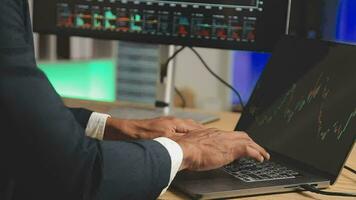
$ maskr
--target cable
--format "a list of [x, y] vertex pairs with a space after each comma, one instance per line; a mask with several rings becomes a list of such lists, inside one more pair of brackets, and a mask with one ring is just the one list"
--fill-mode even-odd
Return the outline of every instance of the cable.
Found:
[[311, 192], [323, 195], [334, 196], [352, 197], [356, 197], [356, 194], [352, 193], [335, 192], [331, 192], [325, 191], [320, 190], [315, 187], [311, 185], [300, 185], [300, 187], [310, 192]]
[[180, 98], [182, 102], [182, 108], [186, 108], [186, 104], [187, 106], [185, 98], [182, 93], [181, 93], [177, 87], [175, 87], [175, 91], [176, 93]]
[[[162, 84], [164, 80], [164, 79], [167, 75], [167, 71], [169, 63], [181, 52], [187, 47], [184, 46], [182, 47], [173, 53], [173, 55], [167, 59], [165, 63], [161, 65], [160, 74], [160, 80]], [[179, 91], [177, 87], [174, 87], [176, 94], [178, 95], [182, 102], [182, 107], [185, 108], [186, 106], [186, 101], [184, 97], [180, 91]]]
[[224, 80], [213, 71], [208, 65], [202, 57], [194, 48], [190, 47], [189, 47], [193, 52], [199, 59], [207, 70], [216, 78], [222, 83], [233, 91], [236, 95], [237, 96], [242, 107], [242, 110], [244, 110], [244, 106], [245, 107], [241, 96], [239, 92], [231, 85]]
[[[242, 110], [244, 110], [244, 104], [242, 98], [240, 94], [233, 86], [229, 84], [219, 76], [212, 70], [211, 69], [202, 57], [194, 48], [190, 47], [189, 47], [193, 52], [199, 59], [207, 70], [216, 78], [222, 83], [233, 91], [236, 95], [237, 96], [242, 107]], [[187, 47], [183, 46], [175, 52], [174, 53], [171, 57], [169, 57], [165, 63], [161, 65], [161, 74], [160, 81], [163, 82], [164, 78], [165, 76], [166, 78], [168, 66], [170, 62], [171, 61], [181, 52]], [[175, 88], [175, 90], [178, 95], [181, 99], [183, 103], [183, 108], [185, 108], [186, 104], [185, 98], [177, 88]]]
[[355, 174], [356, 174], [356, 170], [355, 170], [350, 167], [345, 165], [344, 168]]
[[169, 63], [181, 52], [187, 47], [184, 46], [182, 47], [173, 53], [173, 55], [167, 59], [165, 63], [161, 65], [160, 76], [160, 80], [162, 84], [164, 80], [164, 79], [167, 75], [167, 71]]

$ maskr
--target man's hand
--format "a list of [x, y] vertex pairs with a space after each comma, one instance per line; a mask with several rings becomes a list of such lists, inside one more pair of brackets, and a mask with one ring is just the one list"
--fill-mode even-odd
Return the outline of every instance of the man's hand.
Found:
[[266, 150], [254, 142], [246, 133], [240, 132], [231, 132], [221, 131], [217, 129], [199, 129], [201, 130], [196, 130], [182, 137], [176, 137], [175, 141], [182, 147], [184, 155], [184, 159], [180, 170], [186, 169], [196, 171], [204, 171], [219, 168], [228, 164], [239, 158], [246, 157], [251, 157], [261, 162], [270, 159], [270, 155], [266, 152]]
[[145, 120], [124, 120], [113, 118], [108, 118], [105, 130], [104, 139], [111, 140], [118, 140], [141, 139], [153, 139], [159, 137], [166, 137], [171, 138], [176, 136], [180, 136], [193, 130], [203, 128], [203, 126], [197, 123], [192, 120], [187, 120], [179, 119], [172, 117], [162, 117], [160, 118], [151, 119]]

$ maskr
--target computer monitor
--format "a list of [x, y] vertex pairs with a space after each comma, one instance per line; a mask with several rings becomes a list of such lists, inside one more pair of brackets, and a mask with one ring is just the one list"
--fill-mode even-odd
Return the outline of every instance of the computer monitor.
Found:
[[[78, 36], [103, 39], [186, 46], [192, 46], [227, 49], [270, 52], [281, 37], [289, 31], [289, 19], [291, 7], [291, 0], [157, 0], [35, 0], [33, 16], [34, 22], [34, 31], [39, 33], [66, 36]], [[113, 116], [124, 118], [128, 116], [124, 113], [136, 113], [134, 117], [149, 118], [162, 115], [161, 110], [163, 110], [163, 115], [172, 115], [181, 118], [190, 118], [200, 122], [208, 122], [218, 119], [218, 116], [184, 112], [173, 112], [171, 108], [173, 103], [174, 85], [174, 65], [170, 62], [164, 79], [157, 83], [157, 89], [156, 106], [159, 107], [158, 112], [143, 112], [130, 109], [126, 112], [123, 108], [109, 113]], [[168, 50], [168, 57], [174, 54], [174, 47], [170, 46]]]
[[40, 33], [90, 37], [94, 38], [131, 41], [151, 43], [206, 47], [226, 49], [260, 51], [270, 51], [281, 36], [288, 32], [288, 25], [291, 0], [34, 0], [34, 31]]

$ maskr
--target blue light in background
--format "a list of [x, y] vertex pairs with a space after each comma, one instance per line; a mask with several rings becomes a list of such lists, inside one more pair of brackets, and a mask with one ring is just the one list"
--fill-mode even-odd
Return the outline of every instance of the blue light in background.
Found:
[[343, 42], [354, 43], [356, 43], [356, 0], [343, 0], [340, 2], [339, 9], [337, 26], [336, 35], [336, 40]]
[[[323, 27], [325, 39], [349, 43], [356, 43], [356, 0], [341, 0], [337, 3], [336, 1], [337, 8], [331, 1], [326, 0], [325, 11], [326, 15], [324, 21], [324, 27]], [[241, 93], [244, 103], [248, 101], [259, 78], [270, 57], [270, 54], [237, 51], [234, 52], [233, 65], [233, 70], [232, 78], [234, 87]], [[239, 104], [238, 98], [233, 94], [232, 101], [233, 105]]]
[[[241, 95], [244, 102], [245, 103], [248, 101], [255, 86], [255, 85], [259, 78], [262, 72], [270, 57], [270, 54], [266, 53], [255, 53], [239, 51], [234, 52], [233, 67], [233, 76], [232, 78], [234, 87], [239, 91]], [[235, 105], [240, 103], [237, 97], [233, 93], [233, 104]]]

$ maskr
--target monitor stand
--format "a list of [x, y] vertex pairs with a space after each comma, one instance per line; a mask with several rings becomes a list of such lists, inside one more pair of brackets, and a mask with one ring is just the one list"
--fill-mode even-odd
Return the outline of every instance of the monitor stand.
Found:
[[[174, 91], [175, 63], [175, 59], [173, 59], [168, 66], [166, 78], [165, 76], [162, 83], [159, 77], [157, 83], [157, 99], [156, 108], [148, 109], [150, 108], [143, 108], [124, 106], [120, 106], [116, 108], [109, 111], [109, 115], [122, 119], [148, 119], [160, 117], [165, 116], [171, 116], [179, 118], [187, 119], [191, 119], [203, 124], [204, 124], [219, 120], [218, 116], [210, 114], [202, 113], [187, 111], [183, 109], [175, 109], [173, 103]], [[166, 47], [166, 51], [161, 51], [169, 54], [164, 56], [168, 58], [172, 56], [176, 50], [175, 46], [171, 45]]]

